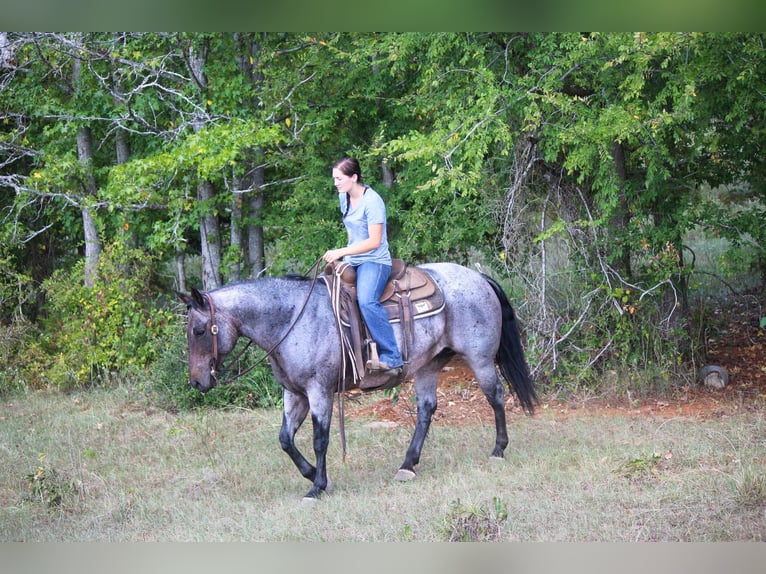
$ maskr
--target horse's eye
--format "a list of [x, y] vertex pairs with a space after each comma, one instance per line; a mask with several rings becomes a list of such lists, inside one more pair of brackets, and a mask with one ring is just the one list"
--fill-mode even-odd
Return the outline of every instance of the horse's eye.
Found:
[[205, 334], [206, 330], [204, 326], [195, 326], [193, 329], [193, 334], [198, 337], [199, 337]]

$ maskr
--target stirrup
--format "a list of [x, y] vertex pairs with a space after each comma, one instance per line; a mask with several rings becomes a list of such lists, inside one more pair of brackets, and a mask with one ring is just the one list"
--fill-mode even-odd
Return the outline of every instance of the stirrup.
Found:
[[[403, 367], [383, 368], [379, 370], [372, 371], [368, 369], [368, 375], [362, 378], [359, 382], [359, 388], [364, 391], [368, 391], [380, 389], [387, 389], [396, 386], [402, 382], [403, 378]], [[380, 367], [389, 367], [384, 362]]]
[[376, 359], [369, 359], [366, 364], [367, 371], [371, 373], [383, 373], [393, 375], [401, 373], [402, 369], [402, 366], [392, 367], [387, 364]]

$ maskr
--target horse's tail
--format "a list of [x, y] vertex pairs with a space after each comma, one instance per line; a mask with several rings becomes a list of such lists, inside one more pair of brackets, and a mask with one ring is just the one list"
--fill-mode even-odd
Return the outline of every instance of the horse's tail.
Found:
[[501, 286], [488, 276], [483, 275], [492, 288], [501, 304], [502, 314], [502, 325], [500, 345], [496, 357], [499, 369], [503, 377], [517, 396], [523, 408], [527, 413], [532, 414], [538, 399], [534, 385], [525, 359], [514, 311]]

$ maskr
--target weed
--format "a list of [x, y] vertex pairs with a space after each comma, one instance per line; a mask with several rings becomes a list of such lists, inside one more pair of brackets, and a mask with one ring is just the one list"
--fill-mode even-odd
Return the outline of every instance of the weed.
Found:
[[413, 537], [412, 536], [412, 527], [409, 525], [405, 525], [403, 531], [403, 539], [406, 541], [412, 541]]
[[631, 478], [646, 474], [657, 475], [662, 461], [661, 455], [655, 453], [646, 457], [640, 457], [629, 460], [618, 467], [615, 472], [627, 478]]
[[492, 505], [483, 504], [478, 507], [465, 505], [458, 499], [452, 502], [451, 509], [446, 518], [444, 526], [444, 533], [447, 540], [451, 542], [466, 542], [497, 541], [501, 540], [502, 526], [508, 519], [507, 505], [497, 497], [493, 497]]
[[390, 399], [392, 405], [396, 405], [400, 397], [401, 390], [398, 386], [393, 388], [384, 390], [384, 395]]
[[40, 453], [38, 457], [40, 464], [35, 468], [33, 472], [27, 474], [27, 481], [30, 487], [30, 500], [40, 500], [47, 508], [57, 508], [69, 500], [79, 492], [77, 486], [73, 481], [69, 481], [64, 478], [53, 468], [46, 466], [47, 453]]
[[741, 506], [747, 508], [757, 508], [766, 505], [766, 474], [761, 473], [755, 474], [749, 471], [745, 471], [741, 479], [736, 481], [734, 497], [735, 502]]

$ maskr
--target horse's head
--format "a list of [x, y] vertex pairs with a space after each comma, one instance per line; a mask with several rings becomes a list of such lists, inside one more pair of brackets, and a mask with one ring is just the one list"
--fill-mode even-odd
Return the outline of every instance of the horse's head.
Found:
[[193, 289], [190, 295], [177, 293], [178, 297], [187, 305], [188, 314], [187, 323], [187, 333], [189, 349], [189, 363], [190, 385], [204, 394], [217, 384], [220, 367], [224, 359], [235, 346], [238, 336], [237, 331], [230, 317], [224, 312], [218, 310], [211, 295]]

